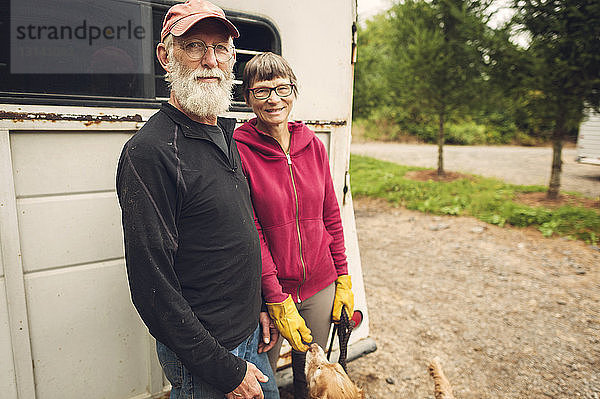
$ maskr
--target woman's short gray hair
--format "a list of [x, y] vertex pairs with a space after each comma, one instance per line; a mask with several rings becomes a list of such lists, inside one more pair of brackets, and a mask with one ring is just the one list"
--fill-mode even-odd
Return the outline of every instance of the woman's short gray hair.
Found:
[[270, 52], [266, 52], [255, 56], [251, 60], [246, 63], [243, 73], [242, 91], [247, 102], [248, 99], [248, 90], [254, 82], [272, 80], [276, 78], [282, 78], [289, 79], [293, 86], [294, 95], [298, 95], [297, 83], [297, 79], [289, 63], [281, 56]]

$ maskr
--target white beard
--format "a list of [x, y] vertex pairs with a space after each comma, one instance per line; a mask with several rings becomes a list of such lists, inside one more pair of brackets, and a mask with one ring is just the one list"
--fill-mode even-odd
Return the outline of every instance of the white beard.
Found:
[[[214, 117], [227, 111], [231, 105], [234, 76], [232, 70], [227, 73], [218, 68], [210, 69], [203, 68], [195, 69], [188, 69], [172, 57], [169, 63], [170, 72], [166, 74], [166, 79], [170, 84], [171, 90], [176, 100], [185, 111], [202, 118], [210, 117]], [[216, 83], [199, 82], [197, 79], [201, 77], [216, 77], [220, 80]]]

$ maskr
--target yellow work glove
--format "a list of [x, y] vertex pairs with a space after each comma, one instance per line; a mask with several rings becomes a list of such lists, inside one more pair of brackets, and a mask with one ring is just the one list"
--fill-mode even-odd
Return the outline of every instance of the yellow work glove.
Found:
[[337, 324], [340, 320], [342, 307], [344, 304], [349, 320], [352, 316], [354, 311], [354, 297], [351, 289], [352, 287], [351, 279], [350, 275], [340, 275], [335, 282], [336, 286], [333, 308], [332, 317], [333, 322]]
[[297, 351], [306, 352], [309, 347], [302, 342], [311, 343], [313, 339], [311, 333], [304, 320], [300, 315], [292, 299], [291, 295], [290, 295], [281, 303], [266, 303], [269, 314], [273, 320], [281, 335], [288, 340], [292, 347]]

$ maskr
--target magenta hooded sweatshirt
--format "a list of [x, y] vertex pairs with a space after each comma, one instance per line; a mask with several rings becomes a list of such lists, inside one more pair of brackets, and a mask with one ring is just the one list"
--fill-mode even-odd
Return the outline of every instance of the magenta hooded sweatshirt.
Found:
[[340, 275], [348, 275], [342, 224], [329, 167], [327, 152], [323, 144], [307, 126], [300, 122], [288, 122], [291, 137], [288, 155], [274, 138], [256, 129], [256, 118], [237, 128], [234, 135], [242, 161], [243, 171], [248, 181], [255, 214], [255, 222], [260, 238], [262, 258], [262, 283], [263, 297], [267, 303], [282, 303], [290, 293], [295, 302], [303, 301], [331, 284]]

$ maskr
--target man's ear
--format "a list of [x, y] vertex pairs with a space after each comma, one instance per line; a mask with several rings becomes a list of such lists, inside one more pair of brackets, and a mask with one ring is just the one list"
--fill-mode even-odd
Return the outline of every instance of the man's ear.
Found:
[[166, 72], [170, 72], [168, 64], [169, 64], [168, 56], [166, 46], [162, 42], [157, 45], [156, 52], [157, 58], [163, 68]]

